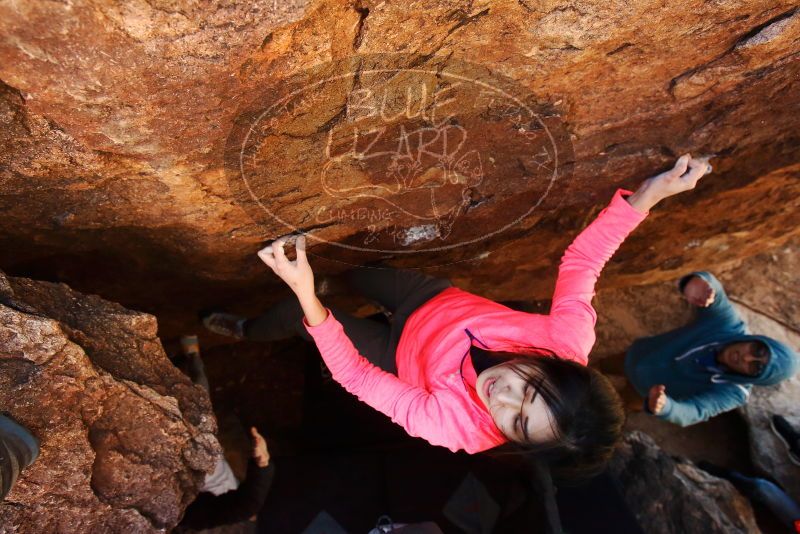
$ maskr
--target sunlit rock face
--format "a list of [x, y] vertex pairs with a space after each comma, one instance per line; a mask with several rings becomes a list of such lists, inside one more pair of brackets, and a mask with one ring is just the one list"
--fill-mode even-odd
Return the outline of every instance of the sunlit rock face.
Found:
[[40, 456], [25, 470], [0, 507], [0, 530], [26, 533], [59, 532], [163, 532], [177, 524], [186, 506], [195, 498], [207, 472], [212, 472], [220, 449], [215, 435], [216, 425], [207, 394], [171, 365], [156, 335], [155, 317], [126, 309], [98, 297], [81, 294], [64, 285], [4, 276], [0, 271], [0, 405], [40, 441]]
[[660, 204], [622, 248], [603, 275], [604, 288], [665, 280], [688, 268], [735, 261], [781, 244], [799, 228], [800, 176], [798, 130], [800, 16], [791, 2], [628, 4], [535, 3], [524, 0], [483, 2], [264, 1], [249, 4], [144, 2], [104, 3], [12, 3], [0, 7], [0, 252], [0, 265], [11, 273], [63, 281], [159, 316], [162, 333], [174, 336], [194, 321], [194, 310], [221, 302], [254, 309], [271, 299], [277, 284], [254, 254], [263, 242], [293, 231], [310, 232], [314, 266], [322, 274], [369, 261], [426, 268], [470, 290], [498, 299], [549, 297], [558, 259], [571, 238], [601, 210], [617, 187], [634, 188], [640, 180], [666, 169], [681, 153], [716, 154], [715, 169], [694, 192]]

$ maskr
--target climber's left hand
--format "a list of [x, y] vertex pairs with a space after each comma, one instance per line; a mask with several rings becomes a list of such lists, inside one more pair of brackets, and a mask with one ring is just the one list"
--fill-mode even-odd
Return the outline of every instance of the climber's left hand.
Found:
[[259, 258], [267, 265], [285, 282], [300, 299], [315, 295], [313, 272], [307, 258], [306, 251], [306, 240], [305, 236], [298, 237], [296, 243], [297, 258], [292, 262], [288, 259], [284, 250], [288, 237], [284, 236], [276, 240], [266, 247], [258, 251]]

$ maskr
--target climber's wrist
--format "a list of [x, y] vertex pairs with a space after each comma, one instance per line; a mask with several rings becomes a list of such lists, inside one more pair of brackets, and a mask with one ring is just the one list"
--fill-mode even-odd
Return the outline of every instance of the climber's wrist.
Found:
[[322, 323], [327, 318], [328, 312], [314, 293], [313, 292], [309, 294], [297, 295], [305, 316], [306, 320], [310, 326], [316, 326]]
[[636, 191], [626, 198], [629, 204], [637, 210], [643, 213], [647, 213], [665, 197], [653, 186], [651, 179], [649, 179], [644, 181]]
[[306, 303], [310, 303], [317, 299], [316, 295], [315, 290], [313, 286], [309, 289], [298, 289], [295, 293], [296, 297], [297, 297], [301, 304]]

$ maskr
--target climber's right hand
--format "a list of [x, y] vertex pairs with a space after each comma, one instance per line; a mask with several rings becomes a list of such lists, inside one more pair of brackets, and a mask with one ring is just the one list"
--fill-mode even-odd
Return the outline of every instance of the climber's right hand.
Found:
[[626, 199], [636, 209], [644, 214], [662, 200], [668, 197], [693, 189], [701, 178], [714, 170], [708, 161], [712, 156], [693, 158], [687, 153], [678, 158], [673, 168], [669, 170], [645, 180], [635, 192]]
[[315, 292], [313, 272], [307, 258], [306, 251], [306, 240], [305, 236], [298, 237], [296, 243], [297, 258], [293, 262], [288, 259], [283, 248], [288, 238], [284, 236], [276, 240], [266, 247], [258, 251], [259, 258], [268, 266], [285, 282], [300, 299], [313, 296]]

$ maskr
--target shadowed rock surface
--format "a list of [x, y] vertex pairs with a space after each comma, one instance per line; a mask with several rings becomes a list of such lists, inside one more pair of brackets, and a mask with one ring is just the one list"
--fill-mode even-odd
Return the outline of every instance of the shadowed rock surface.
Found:
[[[142, 2], [77, 4], [15, 3], [0, 7], [0, 124], [0, 263], [9, 273], [61, 281], [158, 316], [164, 334], [174, 336], [194, 324], [193, 310], [220, 303], [251, 311], [270, 301], [277, 283], [254, 255], [262, 243], [292, 229], [265, 214], [265, 208], [292, 226], [312, 232], [315, 268], [328, 273], [371, 259], [435, 270], [464, 287], [496, 299], [549, 298], [557, 260], [572, 237], [606, 204], [616, 186], [631, 186], [671, 164], [682, 152], [716, 153], [715, 172], [693, 193], [660, 205], [607, 267], [602, 283], [608, 287], [665, 280], [688, 268], [746, 257], [779, 245], [800, 228], [800, 148], [797, 125], [800, 17], [793, 2], [586, 4], [516, 0], [411, 3], [338, 0], [276, 2], [266, 0], [249, 4]], [[389, 97], [383, 120], [390, 133], [460, 131], [466, 142], [455, 155], [444, 148], [436, 162], [400, 158], [331, 160], [359, 128], [357, 100], [365, 95]], [[443, 126], [429, 116], [406, 118], [403, 89], [427, 83], [428, 96], [454, 88], [449, 75], [461, 73], [470, 81], [453, 103], [454, 118]], [[286, 92], [340, 74], [342, 82], [313, 87], [308, 103], [272, 110], [268, 127], [257, 128], [244, 154], [254, 165], [246, 189], [236, 171], [237, 138]], [[473, 81], [508, 87], [536, 114], [534, 120], [517, 124], [514, 109], [476, 100]], [[490, 238], [429, 254], [401, 253], [452, 244], [460, 237], [496, 229], [532, 204], [537, 210]], [[357, 253], [328, 243], [363, 244], [377, 231], [383, 240], [399, 238], [391, 253]], [[399, 203], [408, 213], [394, 220], [371, 221], [370, 216]], [[378, 191], [394, 180], [403, 186], [367, 199], [351, 192], [365, 187]], [[400, 155], [397, 138], [387, 135], [379, 146]], [[400, 137], [412, 153], [425, 143]], [[420, 195], [436, 190], [436, 203]], [[392, 76], [369, 71], [384, 66]]]
[[157, 335], [155, 317], [132, 311], [93, 295], [79, 294], [65, 285], [8, 277], [0, 271], [0, 405], [40, 440], [40, 457], [27, 468], [0, 507], [0, 525], [19, 533], [64, 532], [160, 532], [175, 525], [197, 492], [206, 472], [212, 472], [219, 445], [215, 436], [216, 426], [207, 394], [179, 372], [166, 357]]
[[714, 477], [685, 460], [673, 459], [662, 451], [650, 437], [637, 431], [627, 435], [610, 465], [610, 472], [620, 484], [622, 492], [644, 532], [661, 534], [694, 532], [719, 533], [750, 533], [759, 532], [750, 504], [728, 481]]
[[793, 378], [778, 385], [760, 390], [754, 390], [749, 402], [743, 411], [749, 430], [751, 456], [755, 466], [779, 482], [784, 489], [796, 502], [800, 502], [800, 467], [790, 462], [786, 448], [770, 428], [771, 415], [776, 414], [783, 415], [795, 429], [800, 429], [800, 416], [796, 410], [800, 399], [800, 375]]
[[[765, 253], [745, 262], [725, 278], [738, 289], [734, 298], [735, 304], [747, 323], [751, 331], [773, 337], [800, 352], [800, 286], [797, 281], [800, 270], [800, 242], [794, 239], [784, 247]], [[790, 462], [786, 448], [770, 428], [771, 415], [775, 414], [784, 415], [796, 429], [800, 429], [800, 414], [797, 409], [800, 404], [800, 374], [796, 374], [792, 379], [768, 388], [755, 388], [745, 408], [741, 411], [748, 425], [751, 456], [754, 466], [779, 482], [796, 501], [800, 503], [800, 467]]]

